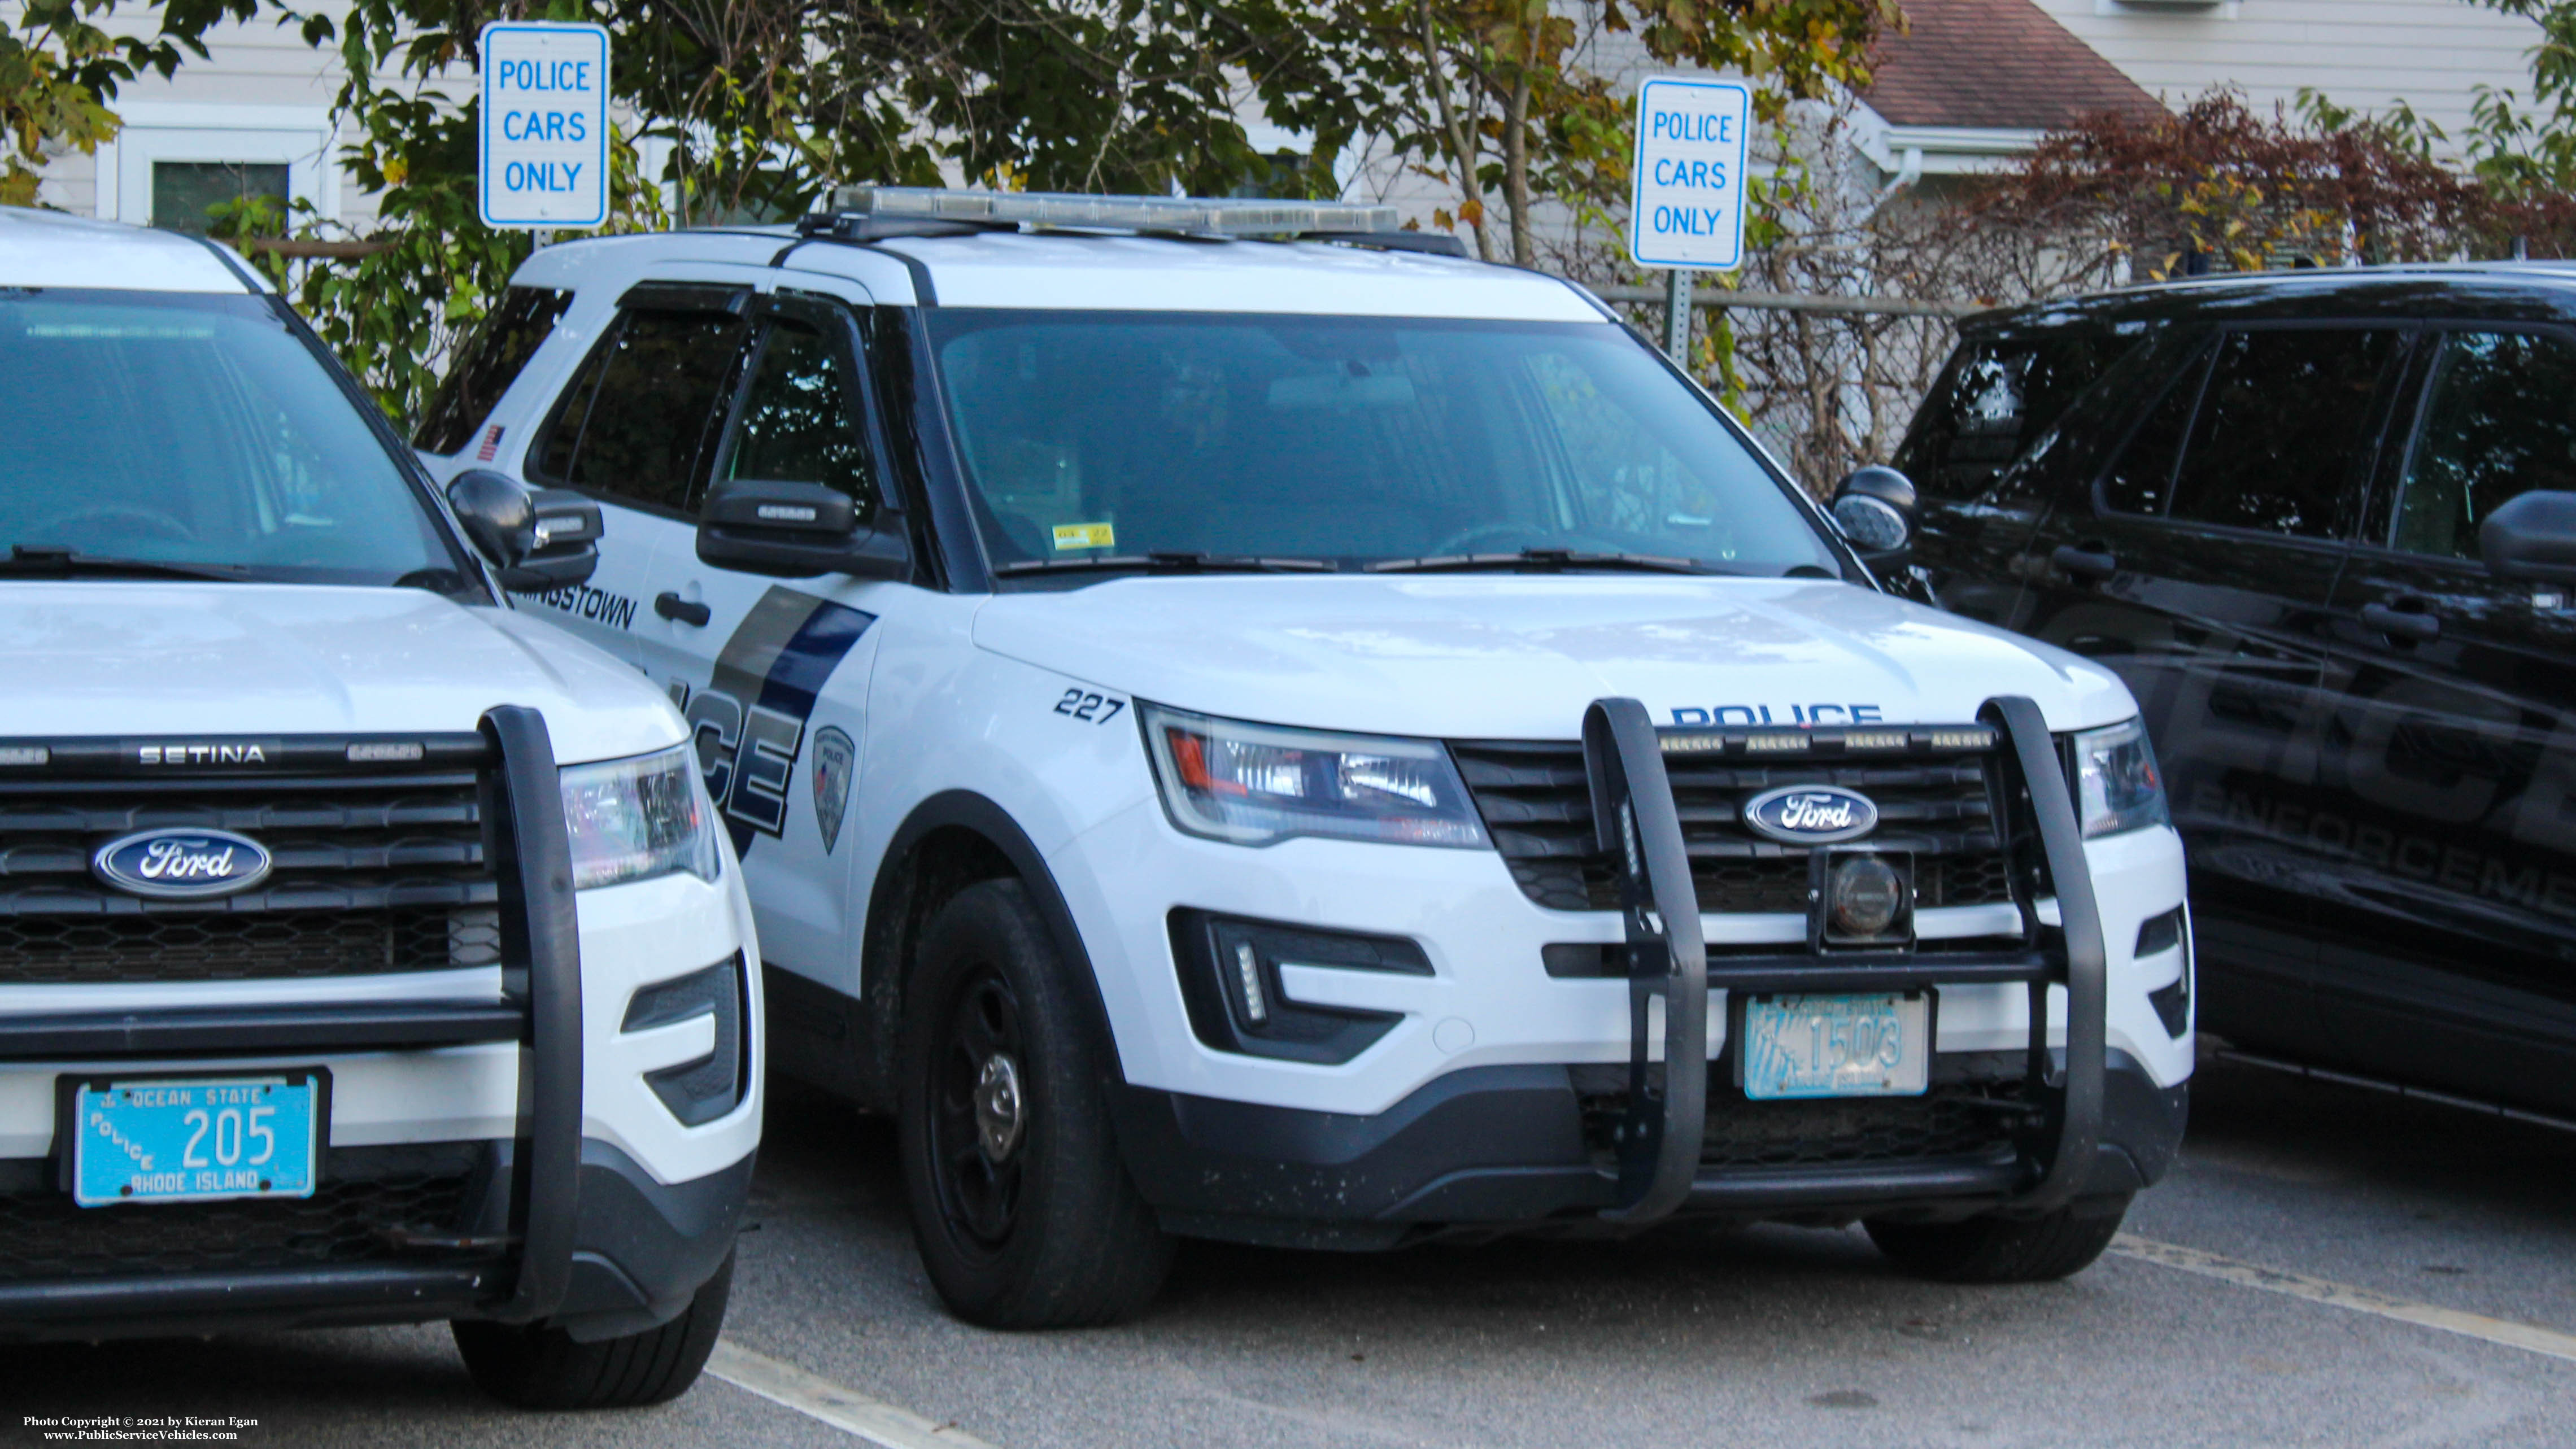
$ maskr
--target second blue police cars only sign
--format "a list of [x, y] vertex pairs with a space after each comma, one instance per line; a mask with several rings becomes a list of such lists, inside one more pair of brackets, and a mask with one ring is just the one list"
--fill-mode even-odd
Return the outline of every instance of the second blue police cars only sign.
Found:
[[604, 224], [608, 207], [608, 36], [604, 28], [593, 25], [494, 22], [481, 31], [482, 78], [479, 190], [481, 216], [486, 225], [508, 228], [585, 228]]
[[1640, 266], [1729, 269], [1740, 264], [1745, 223], [1743, 187], [1750, 113], [1750, 90], [1734, 82], [1650, 78], [1640, 87], [1631, 220], [1631, 253]]

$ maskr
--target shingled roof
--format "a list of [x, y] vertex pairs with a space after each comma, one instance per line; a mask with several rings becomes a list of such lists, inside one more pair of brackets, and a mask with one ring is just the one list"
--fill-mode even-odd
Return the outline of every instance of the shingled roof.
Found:
[[1865, 97], [1871, 109], [1893, 125], [1974, 128], [2057, 129], [2100, 110], [2151, 112], [2161, 109], [2153, 97], [2029, 0], [1902, 0], [1909, 33], [1882, 37], [1873, 53], [1874, 79]]

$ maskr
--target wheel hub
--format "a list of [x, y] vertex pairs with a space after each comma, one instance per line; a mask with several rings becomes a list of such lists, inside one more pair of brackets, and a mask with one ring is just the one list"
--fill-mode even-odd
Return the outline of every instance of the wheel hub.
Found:
[[986, 1060], [979, 1074], [973, 1098], [980, 1147], [987, 1161], [998, 1165], [1007, 1159], [1019, 1144], [1025, 1130], [1025, 1106], [1016, 1062], [1008, 1053], [996, 1052]]

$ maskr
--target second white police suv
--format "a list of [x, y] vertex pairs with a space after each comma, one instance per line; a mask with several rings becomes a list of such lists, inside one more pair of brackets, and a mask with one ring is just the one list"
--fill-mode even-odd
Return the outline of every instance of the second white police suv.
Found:
[[215, 242], [31, 210], [0, 211], [0, 805], [0, 1343], [446, 1320], [477, 1382], [522, 1406], [596, 1407], [666, 1400], [693, 1382], [717, 1338], [761, 1125], [758, 955], [744, 883], [687, 750], [685, 723], [658, 692], [558, 631], [503, 606], [504, 591], [588, 575], [598, 509], [486, 477], [437, 493], [383, 415], [267, 282]]
[[946, 1301], [974, 1321], [1022, 1327], [1115, 1319], [1151, 1298], [1177, 1235], [1354, 1249], [1511, 1228], [1624, 1232], [1672, 1216], [1861, 1223], [1905, 1267], [1963, 1281], [2058, 1277], [2090, 1263], [2178, 1144], [2192, 1059], [2183, 864], [2133, 698], [2099, 666], [1890, 596], [1875, 579], [1905, 562], [1913, 491], [1886, 470], [1863, 470], [1820, 512], [1705, 395], [1577, 286], [1463, 259], [1371, 207], [869, 190], [801, 226], [583, 241], [540, 251], [462, 360], [416, 441], [435, 472], [581, 490], [604, 507], [599, 570], [586, 584], [521, 598], [646, 673], [685, 709], [706, 783], [746, 863], [782, 1068], [896, 1115], [920, 1248]]

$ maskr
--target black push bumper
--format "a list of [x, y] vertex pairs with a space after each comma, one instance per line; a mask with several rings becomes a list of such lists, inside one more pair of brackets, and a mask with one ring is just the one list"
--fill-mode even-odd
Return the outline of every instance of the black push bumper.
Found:
[[[1969, 959], [1901, 950], [1708, 957], [1688, 848], [1662, 758], [1669, 750], [1742, 747], [1716, 738], [1666, 742], [1635, 700], [1596, 701], [1582, 731], [1598, 846], [1617, 866], [1630, 976], [1631, 1054], [1626, 1072], [1543, 1066], [1476, 1068], [1435, 1080], [1390, 1111], [1369, 1118], [1277, 1109], [1129, 1089], [1120, 1108], [1121, 1145], [1144, 1193], [1177, 1231], [1282, 1242], [1380, 1247], [1433, 1227], [1511, 1226], [1581, 1215], [1633, 1226], [1681, 1212], [1756, 1217], [2035, 1215], [2144, 1187], [2162, 1175], [2180, 1141], [2188, 1087], [2159, 1088], [2132, 1059], [2106, 1054], [2106, 950], [2077, 818], [2054, 743], [2034, 702], [2007, 696], [1980, 711], [2008, 818], [2006, 845], [2030, 860], [2013, 885], [2021, 919], [2019, 946]], [[1773, 1141], [1729, 1159], [1729, 1133], [1774, 1131], [1801, 1107], [1723, 1100], [1711, 1117], [1709, 993], [1908, 991], [1969, 984], [2017, 984], [2028, 991], [2030, 1031], [2023, 1051], [1934, 1059], [1935, 1090], [1919, 1103], [1811, 1109], [1881, 1114], [1862, 1131], [1908, 1135], [1922, 1150], [1800, 1153]], [[2065, 988], [2064, 1046], [2050, 1046], [2050, 986]], [[2043, 884], [2056, 896], [2060, 925], [2043, 924], [2035, 905]], [[1959, 1130], [1982, 1115], [1997, 1131]]]

